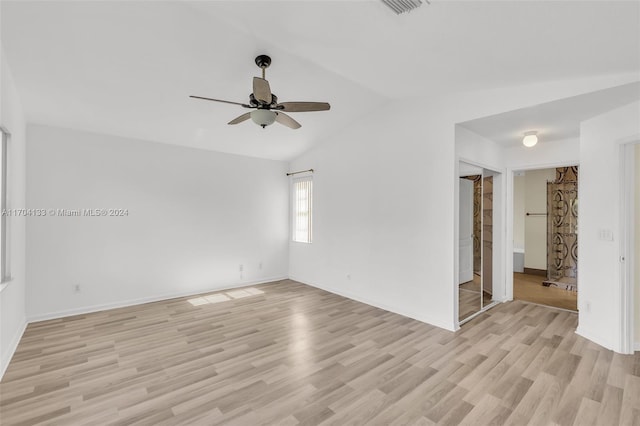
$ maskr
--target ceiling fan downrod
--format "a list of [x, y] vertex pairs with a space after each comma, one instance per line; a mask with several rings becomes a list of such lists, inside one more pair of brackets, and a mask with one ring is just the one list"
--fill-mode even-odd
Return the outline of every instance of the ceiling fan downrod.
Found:
[[262, 72], [262, 78], [265, 79], [265, 70], [270, 66], [271, 62], [271, 58], [267, 55], [260, 55], [255, 58], [255, 62], [257, 66], [261, 68]]

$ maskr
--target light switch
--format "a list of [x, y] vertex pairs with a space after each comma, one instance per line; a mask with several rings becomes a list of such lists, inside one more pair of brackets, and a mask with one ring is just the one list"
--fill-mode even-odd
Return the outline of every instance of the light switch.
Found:
[[600, 229], [599, 232], [599, 240], [606, 241], [613, 241], [613, 234], [611, 230], [609, 229]]

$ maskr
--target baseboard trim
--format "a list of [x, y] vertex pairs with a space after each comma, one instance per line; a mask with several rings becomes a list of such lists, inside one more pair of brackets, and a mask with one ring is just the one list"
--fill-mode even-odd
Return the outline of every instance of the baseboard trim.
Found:
[[416, 320], [452, 332], [456, 331], [454, 324], [446, 324], [441, 321], [437, 321], [431, 318], [411, 312], [392, 306], [365, 298], [346, 292], [337, 290], [308, 282], [295, 276], [289, 276], [289, 279], [316, 288], [365, 304]]
[[123, 301], [84, 307], [67, 310], [53, 312], [45, 314], [30, 316], [27, 319], [27, 323], [31, 323], [56, 319], [77, 315], [87, 314], [107, 310], [138, 305], [161, 301], [213, 292], [222, 291], [244, 287], [269, 283], [283, 280], [288, 278], [288, 276], [275, 276], [253, 281], [247, 281], [218, 287], [201, 289], [185, 292], [170, 293], [143, 298], [133, 299]]
[[8, 367], [22, 337], [29, 323], [25, 320], [25, 321], [18, 333], [16, 333], [10, 344], [8, 349], [2, 356], [0, 367], [0, 379], [1, 381]]
[[600, 338], [590, 333], [579, 326], [578, 327], [575, 332], [577, 334], [582, 337], [587, 339], [607, 349], [613, 350], [615, 353], [615, 350], [612, 345], [611, 342], [606, 342], [604, 341]]
[[544, 270], [532, 268], [526, 268], [525, 266], [524, 271], [525, 274], [534, 275], [547, 277], [547, 273], [548, 274], [547, 270]]

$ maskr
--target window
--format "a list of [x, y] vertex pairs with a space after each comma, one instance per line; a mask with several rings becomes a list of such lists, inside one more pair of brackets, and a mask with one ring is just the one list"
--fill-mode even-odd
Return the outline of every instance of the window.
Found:
[[6, 214], [7, 210], [7, 149], [9, 134], [5, 129], [0, 127], [1, 136], [0, 159], [0, 208], [2, 213], [0, 216], [0, 282], [3, 283], [10, 280], [10, 273], [7, 260], [8, 256], [7, 220], [8, 215]]
[[293, 182], [293, 241], [297, 242], [308, 243], [312, 243], [312, 176], [305, 176], [307, 177], [295, 178]]

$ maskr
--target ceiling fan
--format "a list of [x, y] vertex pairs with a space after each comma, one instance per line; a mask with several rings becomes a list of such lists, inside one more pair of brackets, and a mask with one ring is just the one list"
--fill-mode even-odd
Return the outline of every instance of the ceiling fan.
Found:
[[251, 118], [257, 124], [264, 128], [267, 126], [277, 122], [292, 129], [297, 129], [301, 127], [299, 123], [284, 112], [301, 112], [324, 111], [330, 109], [330, 104], [323, 102], [285, 102], [279, 103], [276, 95], [271, 92], [269, 83], [265, 78], [265, 70], [271, 65], [271, 58], [266, 55], [260, 55], [255, 58], [255, 62], [258, 67], [262, 69], [262, 78], [258, 77], [253, 77], [253, 93], [250, 94], [248, 104], [191, 95], [192, 98], [238, 105], [250, 109], [254, 109], [254, 111], [248, 112], [230, 121], [228, 124], [233, 125], [243, 122]]

